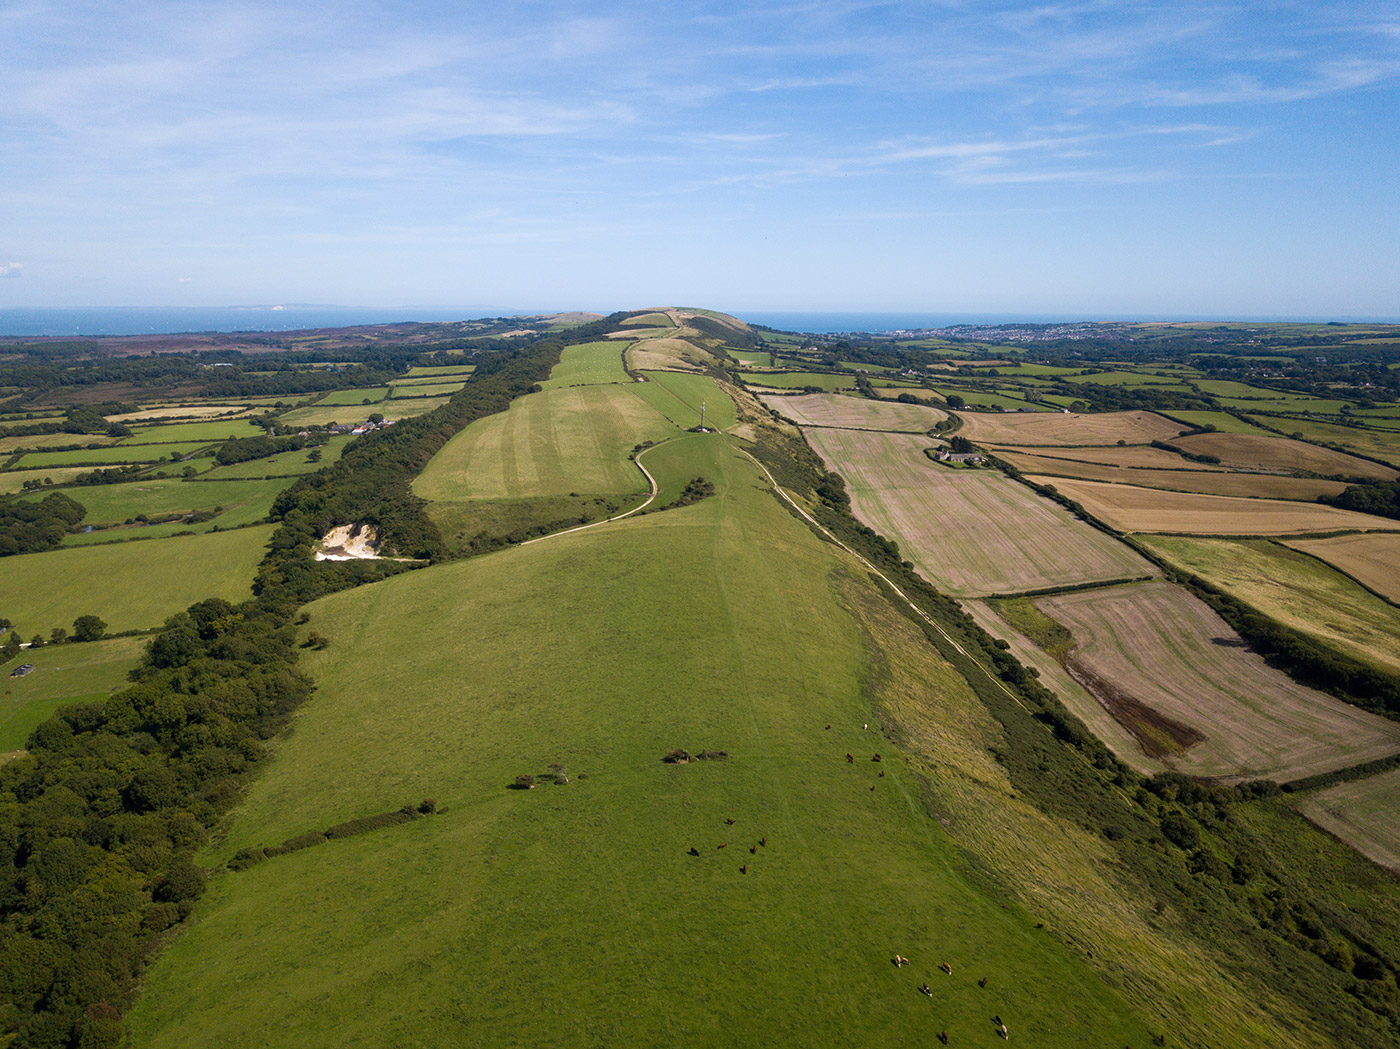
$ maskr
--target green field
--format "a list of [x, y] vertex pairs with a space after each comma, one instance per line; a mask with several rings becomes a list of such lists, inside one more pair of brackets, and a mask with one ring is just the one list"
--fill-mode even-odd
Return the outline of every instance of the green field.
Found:
[[1160, 413], [1177, 420], [1193, 427], [1213, 426], [1216, 431], [1226, 433], [1263, 435], [1267, 432], [1226, 412], [1208, 411], [1188, 411], [1173, 410]]
[[414, 483], [415, 493], [432, 501], [496, 500], [564, 496], [570, 493], [621, 495], [647, 491], [646, 481], [628, 456], [636, 444], [673, 435], [675, 427], [633, 392], [640, 384], [553, 388], [517, 399], [507, 411], [478, 420], [452, 439], [430, 462]]
[[855, 388], [855, 378], [853, 374], [835, 374], [808, 372], [776, 372], [768, 373], [740, 372], [741, 378], [747, 383], [754, 385], [785, 389], [801, 389], [807, 387], [816, 387], [828, 391]]
[[267, 431], [249, 423], [245, 418], [221, 421], [173, 423], [135, 428], [132, 436], [123, 441], [123, 446], [196, 441], [214, 442], [234, 438], [245, 438], [263, 435]]
[[773, 358], [771, 353], [767, 351], [745, 351], [733, 349], [726, 349], [727, 354], [736, 360], [748, 365], [768, 367], [773, 366]]
[[1258, 417], [1256, 422], [1287, 435], [1297, 434], [1310, 441], [1326, 445], [1335, 445], [1356, 453], [1380, 460], [1400, 469], [1400, 433], [1355, 427], [1336, 425], [1292, 418]]
[[627, 340], [619, 339], [568, 346], [563, 351], [560, 363], [554, 368], [549, 379], [543, 385], [547, 390], [573, 386], [618, 383], [628, 383], [632, 381], [623, 368], [622, 355], [629, 344]]
[[1353, 580], [1314, 557], [1267, 540], [1202, 539], [1143, 535], [1140, 539], [1156, 553], [1183, 570], [1202, 577], [1283, 624], [1334, 645], [1355, 658], [1395, 673], [1400, 672], [1400, 608], [1378, 598]]
[[723, 430], [735, 425], [737, 421], [736, 407], [729, 396], [709, 376], [679, 372], [646, 372], [647, 383], [634, 385], [632, 390], [677, 426], [688, 429], [699, 424], [701, 408], [703, 402], [707, 427]]
[[[146, 637], [127, 637], [78, 644], [46, 645], [37, 649], [27, 649], [19, 656], [0, 666], [0, 754], [20, 749], [34, 728], [63, 703], [101, 698], [128, 684], [126, 673], [136, 664], [147, 641]], [[20, 679], [9, 677], [15, 668], [26, 663], [33, 664], [35, 670]]]
[[329, 406], [316, 405], [292, 410], [279, 417], [278, 421], [284, 425], [326, 426], [336, 422], [345, 425], [359, 424], [366, 421], [371, 413], [379, 413], [393, 419], [400, 419], [424, 414], [446, 403], [448, 398], [436, 398], [410, 399], [399, 400], [392, 404]]
[[963, 397], [969, 407], [1003, 408], [1023, 412], [1042, 411], [1047, 410], [1045, 406], [1028, 402], [1022, 397], [1014, 396], [975, 389], [938, 386], [936, 390], [944, 399], [951, 395], [958, 395]]
[[36, 479], [41, 482], [47, 478], [56, 485], [70, 480], [79, 474], [89, 471], [87, 467], [66, 467], [35, 470], [31, 471], [10, 471], [0, 472], [0, 494], [13, 494], [23, 491], [25, 482]]
[[273, 526], [263, 526], [196, 536], [93, 546], [0, 558], [0, 595], [4, 595], [4, 615], [11, 620], [24, 639], [39, 631], [47, 635], [56, 625], [70, 629], [74, 618], [93, 613], [107, 621], [110, 633], [160, 625], [169, 615], [211, 595], [236, 601], [248, 597], [255, 569], [262, 557]]
[[[89, 486], [67, 490], [66, 494], [80, 502], [88, 511], [81, 524], [97, 526], [124, 522], [140, 514], [152, 516], [222, 507], [227, 511], [252, 506], [262, 508], [253, 521], [265, 517], [276, 495], [291, 483], [290, 479], [257, 480], [187, 481], [176, 478], [168, 478]], [[41, 491], [25, 498], [40, 499], [47, 493]], [[247, 522], [230, 520], [225, 527]]]
[[375, 387], [332, 391], [317, 402], [318, 406], [360, 405], [377, 403], [385, 399], [389, 394], [389, 388], [382, 387]]
[[390, 391], [390, 399], [397, 399], [430, 396], [449, 396], [459, 390], [466, 384], [465, 380], [455, 382], [424, 384], [395, 384]]
[[188, 455], [207, 446], [212, 442], [205, 441], [195, 443], [128, 445], [59, 452], [37, 452], [26, 455], [15, 465], [17, 469], [41, 469], [51, 466], [97, 466], [119, 464], [154, 462], [158, 460]]
[[[354, 438], [347, 433], [330, 437], [324, 444], [311, 448], [278, 453], [272, 456], [216, 468], [205, 475], [211, 480], [220, 480], [298, 475], [312, 472], [336, 461]], [[311, 461], [311, 455], [317, 450], [321, 453], [319, 460]]]
[[467, 376], [475, 370], [476, 365], [449, 365], [447, 366], [421, 366], [410, 368], [407, 375], [412, 378], [436, 376]]
[[665, 329], [674, 329], [675, 326], [667, 314], [652, 312], [631, 317], [621, 322], [621, 328], [642, 328], [653, 327]]
[[[989, 885], [921, 804], [918, 785], [901, 761], [870, 762], [887, 741], [861, 729], [882, 695], [883, 657], [867, 647], [877, 628], [894, 664], [919, 666], [913, 687], [899, 679], [899, 698], [995, 730], [961, 684], [843, 558], [793, 519], [719, 436], [683, 440], [688, 455], [672, 469], [713, 479], [719, 494], [696, 505], [406, 575], [313, 603], [310, 622], [331, 644], [305, 661], [321, 686], [210, 859], [431, 795], [448, 812], [423, 821], [324, 845], [214, 878], [194, 924], [158, 959], [129, 1021], [135, 1045], [472, 1045], [925, 1045], [944, 1027], [963, 1044], [998, 1044], [992, 1014], [1036, 1046], [1148, 1045], [1148, 1032], [1074, 951], [1036, 926], [1036, 918]], [[660, 757], [675, 747], [727, 750], [730, 759], [669, 766]], [[506, 784], [566, 764], [571, 783], [511, 792]], [[916, 992], [925, 979], [938, 988], [933, 1000]], [[885, 610], [866, 627], [860, 607]], [[895, 952], [913, 960], [908, 970], [890, 965]]]

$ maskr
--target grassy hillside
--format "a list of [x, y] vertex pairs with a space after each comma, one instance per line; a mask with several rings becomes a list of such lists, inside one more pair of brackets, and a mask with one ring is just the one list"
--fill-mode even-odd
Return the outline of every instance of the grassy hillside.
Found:
[[[922, 807], [918, 785], [876, 729], [875, 706], [891, 687], [885, 660], [919, 659], [925, 703], [966, 688], [906, 626], [882, 655], [871, 648], [858, 605], [878, 600], [866, 580], [762, 491], [758, 476], [716, 436], [684, 439], [657, 451], [670, 475], [706, 475], [719, 493], [695, 505], [395, 578], [319, 601], [309, 611], [331, 646], [306, 661], [322, 686], [214, 857], [433, 796], [446, 814], [285, 856], [216, 879], [193, 927], [158, 963], [131, 1021], [136, 1044], [563, 1045], [927, 1044], [944, 1027], [959, 1044], [999, 1044], [993, 1014], [1032, 1045], [1148, 1044], [1148, 1033], [1078, 956], [988, 886]], [[515, 775], [546, 772], [552, 762], [567, 766], [570, 783], [508, 791]], [[728, 751], [729, 759], [668, 766], [660, 758], [673, 748]]]

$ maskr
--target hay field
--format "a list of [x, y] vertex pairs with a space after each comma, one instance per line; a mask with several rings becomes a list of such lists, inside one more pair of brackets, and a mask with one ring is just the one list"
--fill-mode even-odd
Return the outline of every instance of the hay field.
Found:
[[1078, 520], [1058, 506], [992, 470], [954, 470], [931, 462], [923, 451], [930, 441], [923, 436], [814, 428], [805, 436], [827, 464], [845, 478], [856, 515], [868, 526], [899, 544], [903, 553], [930, 581], [955, 596], [987, 596], [1090, 582], [1155, 575], [1157, 570], [1124, 544]]
[[113, 445], [118, 439], [101, 435], [54, 433], [4, 437], [0, 437], [0, 454], [9, 454], [19, 450], [38, 449], [94, 444], [101, 445]]
[[1394, 770], [1376, 776], [1337, 785], [1307, 796], [1298, 802], [1298, 809], [1309, 819], [1378, 864], [1400, 871], [1400, 821], [1395, 817], [1400, 810], [1400, 770]]
[[1001, 457], [1010, 459], [1012, 455], [1019, 455], [1027, 460], [1040, 459], [1097, 464], [1116, 467], [1205, 472], [1225, 472], [1225, 467], [1193, 462], [1175, 453], [1150, 446], [1101, 446], [1078, 447], [1036, 446], [1033, 452], [1013, 446], [990, 446], [992, 451]]
[[36, 480], [41, 482], [47, 478], [55, 484], [60, 484], [88, 471], [87, 467], [66, 467], [35, 470], [29, 471], [21, 470], [0, 472], [0, 494], [12, 494], [24, 490], [25, 481]]
[[1179, 438], [1172, 442], [1191, 453], [1217, 455], [1225, 465], [1246, 469], [1275, 469], [1310, 472], [1325, 475], [1340, 475], [1364, 477], [1379, 480], [1394, 480], [1397, 476], [1396, 471], [1372, 462], [1329, 449], [1279, 436], [1250, 434], [1208, 433]]
[[762, 403], [802, 426], [830, 427], [914, 433], [924, 433], [948, 416], [945, 412], [931, 407], [895, 402], [874, 401], [867, 398], [828, 394], [813, 394], [792, 396], [760, 396]]
[[16, 466], [20, 469], [40, 469], [50, 466], [105, 465], [152, 462], [170, 457], [187, 455], [208, 446], [212, 441], [182, 443], [137, 445], [125, 445], [58, 452], [35, 452], [24, 456]]
[[414, 492], [425, 499], [440, 501], [529, 498], [569, 494], [628, 494], [648, 490], [644, 477], [627, 456], [638, 442], [663, 439], [675, 429], [661, 414], [632, 392], [631, 384], [556, 388], [516, 399], [507, 411], [478, 420], [447, 442], [413, 483]]
[[568, 346], [563, 349], [560, 362], [553, 369], [549, 378], [541, 385], [547, 390], [574, 386], [619, 383], [628, 383], [632, 381], [623, 368], [622, 357], [625, 348], [614, 342], [599, 341]]
[[1148, 583], [1037, 598], [1036, 606], [1069, 629], [1078, 643], [1069, 660], [1078, 677], [1110, 707], [1147, 748], [1172, 768], [1193, 775], [1232, 778], [1270, 778], [1285, 782], [1400, 753], [1400, 725], [1298, 684], [1247, 650], [1238, 635], [1211, 609], [1182, 588], [1161, 581]]
[[[985, 749], [999, 730], [960, 679], [842, 556], [791, 517], [721, 438], [675, 442], [695, 451], [676, 472], [715, 480], [717, 495], [688, 507], [397, 577], [310, 605], [311, 625], [331, 642], [304, 662], [320, 685], [209, 858], [432, 795], [447, 814], [305, 850], [213, 879], [195, 921], [155, 963], [129, 1022], [137, 1045], [588, 1046], [747, 1045], [821, 1049], [841, 1045], [925, 1045], [941, 1027], [968, 1032], [967, 1044], [1001, 1044], [988, 1018], [998, 1012], [1044, 1049], [1147, 1043], [1148, 1031], [1080, 952], [1035, 927], [1049, 905], [1030, 911], [968, 870], [966, 854], [924, 810], [915, 778], [875, 731], [871, 636], [880, 637], [900, 673], [898, 697], [938, 732], [970, 722], [963, 787], [986, 795], [987, 818], [1003, 818], [1010, 784]], [[1035, 892], [1050, 878], [1085, 878], [1095, 899], [1114, 897], [1096, 860], [1107, 850], [1076, 826], [1063, 830], [1018, 803], [1015, 849], [1040, 852]], [[568, 766], [569, 784], [505, 790], [520, 772], [543, 773], [553, 761]], [[659, 758], [674, 747], [725, 749], [730, 759], [667, 766]], [[884, 606], [884, 620], [866, 627], [855, 606]], [[934, 1001], [916, 993], [920, 980], [944, 980]], [[902, 972], [889, 963], [896, 950], [915, 961]], [[935, 968], [945, 958], [957, 968], [952, 980]]]
[[189, 418], [193, 419], [242, 413], [248, 411], [248, 403], [239, 404], [196, 404], [158, 408], [151, 408], [129, 413], [105, 416], [109, 422], [122, 422], [126, 423], [143, 422], [167, 419]]
[[1214, 470], [1168, 469], [1164, 470], [1121, 468], [1099, 463], [1083, 462], [998, 450], [995, 454], [1011, 463], [1024, 473], [1116, 483], [1183, 492], [1247, 498], [1264, 498], [1315, 502], [1320, 495], [1338, 495], [1348, 486], [1343, 482], [1269, 474], [1237, 473]]
[[741, 372], [740, 376], [746, 384], [751, 384], [779, 389], [802, 389], [808, 386], [819, 387], [827, 391], [850, 389], [855, 387], [855, 374], [835, 374], [811, 372]]
[[1173, 492], [1086, 480], [1028, 475], [1028, 481], [1052, 485], [1066, 497], [1081, 503], [1088, 512], [1121, 532], [1160, 532], [1217, 535], [1283, 535], [1345, 530], [1390, 529], [1400, 531], [1400, 522], [1317, 504]]
[[61, 549], [35, 554], [21, 554], [0, 559], [0, 593], [5, 595], [5, 613], [24, 638], [60, 625], [70, 630], [77, 615], [96, 614], [108, 622], [109, 633], [158, 626], [170, 615], [205, 597], [222, 597], [234, 602], [249, 597], [255, 570], [263, 555], [274, 526], [268, 525], [193, 536]]
[[1077, 415], [1061, 412], [1011, 413], [996, 414], [966, 413], [962, 415], [963, 426], [958, 433], [977, 443], [1022, 446], [1058, 445], [1114, 445], [1119, 439], [1131, 444], [1148, 444], [1155, 439], [1167, 440], [1189, 428], [1154, 413], [1142, 411]]
[[[91, 642], [46, 646], [36, 649], [26, 649], [18, 656], [0, 666], [0, 755], [23, 747], [30, 733], [58, 707], [66, 703], [101, 698], [128, 685], [127, 672], [135, 666], [149, 638], [145, 637], [126, 637]], [[33, 664], [35, 670], [21, 679], [8, 677], [15, 668], [24, 663]]]
[[700, 371], [705, 364], [713, 362], [714, 357], [685, 340], [677, 338], [652, 338], [634, 343], [626, 352], [627, 365], [635, 371], [671, 370]]
[[1393, 601], [1400, 602], [1400, 533], [1371, 533], [1373, 534], [1339, 536], [1326, 539], [1303, 539], [1289, 541], [1287, 545], [1321, 559]]
[[1393, 672], [1400, 672], [1400, 609], [1368, 592], [1346, 576], [1313, 557], [1268, 540], [1236, 540], [1143, 536], [1141, 541], [1171, 563], [1210, 582], [1285, 625], [1328, 642], [1355, 658]]

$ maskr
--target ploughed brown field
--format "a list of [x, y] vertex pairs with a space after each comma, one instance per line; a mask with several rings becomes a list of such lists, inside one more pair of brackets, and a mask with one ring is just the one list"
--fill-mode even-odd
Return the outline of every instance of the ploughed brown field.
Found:
[[1146, 410], [1110, 413], [1078, 414], [1058, 412], [1028, 413], [959, 413], [964, 425], [956, 432], [977, 443], [1022, 446], [1062, 445], [1071, 446], [1115, 445], [1121, 439], [1128, 444], [1149, 444], [1153, 439], [1168, 440], [1189, 429], [1184, 425]]
[[993, 470], [955, 469], [932, 462], [923, 452], [930, 439], [920, 436], [831, 429], [811, 429], [806, 437], [828, 465], [846, 480], [856, 516], [868, 526], [899, 544], [904, 556], [941, 589], [958, 596], [987, 596], [1084, 583], [1155, 575], [1157, 569], [1125, 545], [1073, 517], [1057, 505]]
[[924, 433], [948, 416], [938, 409], [921, 405], [879, 401], [837, 394], [804, 394], [795, 396], [763, 396], [759, 398], [765, 405], [801, 426], [830, 427], [913, 433]]
[[1287, 499], [1314, 502], [1319, 496], [1338, 494], [1348, 486], [1343, 482], [1311, 478], [1299, 478], [1272, 474], [1242, 473], [1208, 470], [1118, 468], [1100, 463], [1074, 461], [1016, 452], [998, 451], [997, 455], [1025, 473], [1118, 483], [1183, 492], [1249, 498]]
[[1287, 545], [1321, 559], [1393, 601], [1400, 602], [1400, 532], [1340, 536], [1324, 539], [1310, 539], [1290, 540]]
[[1398, 473], [1388, 467], [1337, 451], [1279, 436], [1243, 434], [1208, 433], [1179, 438], [1172, 443], [1192, 453], [1218, 456], [1225, 465], [1246, 469], [1301, 471], [1325, 475], [1355, 476], [1379, 480], [1394, 480]]
[[1214, 611], [1183, 588], [1164, 582], [1151, 582], [1037, 598], [1036, 606], [1070, 630], [1077, 642], [1067, 665], [1072, 674], [1137, 737], [1146, 752], [1185, 774], [1229, 779], [1268, 778], [1284, 782], [1366, 762], [1400, 752], [1400, 725], [1301, 685], [1264, 663]]
[[1082, 504], [1089, 513], [1122, 532], [1152, 532], [1221, 535], [1292, 535], [1315, 532], [1382, 529], [1400, 531], [1400, 522], [1318, 504], [1173, 492], [1127, 485], [1047, 476], [1027, 477], [1035, 483], [1052, 485], [1069, 498]]

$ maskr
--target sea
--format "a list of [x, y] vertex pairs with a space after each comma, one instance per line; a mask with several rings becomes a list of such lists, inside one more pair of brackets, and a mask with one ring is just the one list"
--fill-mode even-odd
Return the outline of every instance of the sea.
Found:
[[[65, 337], [210, 332], [270, 332], [406, 322], [442, 322], [559, 312], [555, 310], [488, 306], [457, 306], [355, 307], [308, 305], [278, 305], [270, 306], [190, 307], [0, 308], [0, 337]], [[1284, 321], [1317, 322], [1329, 320], [1396, 323], [1400, 318], [1354, 317], [1216, 317], [972, 313], [792, 311], [736, 310], [732, 314], [746, 321], [782, 330], [813, 333], [882, 332], [943, 328], [960, 325], [1043, 324], [1100, 321]], [[600, 306], [594, 312], [608, 312]]]

